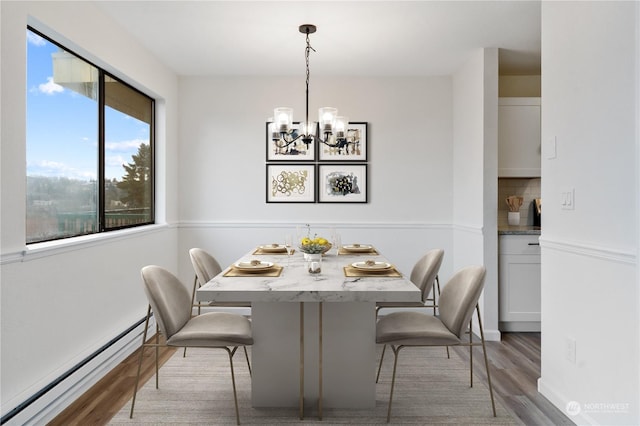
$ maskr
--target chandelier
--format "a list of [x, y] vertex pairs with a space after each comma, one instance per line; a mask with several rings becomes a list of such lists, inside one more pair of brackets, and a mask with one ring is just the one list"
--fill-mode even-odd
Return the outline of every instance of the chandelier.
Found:
[[314, 141], [333, 147], [343, 148], [349, 143], [347, 139], [348, 117], [338, 115], [338, 109], [331, 107], [323, 107], [319, 109], [319, 119], [317, 123], [309, 120], [309, 83], [310, 79], [309, 62], [310, 51], [316, 51], [311, 47], [309, 35], [316, 32], [316, 26], [311, 24], [299, 25], [299, 31], [306, 35], [305, 62], [306, 66], [306, 110], [305, 121], [299, 124], [299, 129], [294, 129], [293, 114], [293, 109], [288, 107], [279, 107], [274, 109], [273, 121], [269, 125], [269, 132], [273, 141], [278, 148], [284, 148], [300, 140], [306, 144], [308, 149], [310, 143]]

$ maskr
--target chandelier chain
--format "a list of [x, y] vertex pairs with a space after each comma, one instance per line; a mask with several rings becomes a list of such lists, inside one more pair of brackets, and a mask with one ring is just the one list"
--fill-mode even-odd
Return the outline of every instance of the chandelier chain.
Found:
[[306, 35], [306, 42], [307, 46], [305, 50], [306, 75], [306, 82], [307, 90], [309, 85], [310, 79], [310, 69], [309, 65], [310, 63], [309, 59], [310, 55], [310, 50], [313, 50], [315, 53], [315, 49], [310, 45], [310, 41], [309, 32], [307, 32]]
[[307, 138], [312, 130], [307, 128], [309, 121], [309, 93], [310, 71], [309, 62], [310, 50], [316, 51], [312, 48], [310, 44], [309, 29], [306, 32], [305, 65], [306, 63], [306, 104], [305, 129], [305, 133]]

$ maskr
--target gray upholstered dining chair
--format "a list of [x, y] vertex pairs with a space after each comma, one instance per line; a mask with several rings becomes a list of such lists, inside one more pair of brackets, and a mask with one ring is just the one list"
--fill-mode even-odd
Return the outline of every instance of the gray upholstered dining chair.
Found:
[[[489, 389], [494, 418], [496, 413], [492, 387], [478, 300], [483, 289], [486, 270], [483, 266], [470, 266], [459, 271], [452, 277], [442, 290], [439, 302], [439, 317], [416, 311], [394, 312], [379, 319], [376, 328], [376, 343], [390, 345], [395, 355], [387, 418], [390, 422], [393, 393], [395, 382], [398, 357], [400, 350], [405, 347], [436, 346], [470, 346], [470, 380], [473, 387], [473, 371], [472, 346], [482, 345]], [[477, 313], [481, 343], [472, 342], [472, 317], [475, 309]], [[462, 336], [469, 330], [469, 342], [464, 342]]]
[[[198, 315], [201, 311], [201, 303], [194, 304], [196, 290], [220, 273], [222, 269], [216, 259], [208, 252], [200, 248], [193, 248], [188, 251], [195, 274], [192, 295], [192, 304], [194, 307], [198, 306]], [[229, 307], [251, 307], [251, 303], [238, 301], [220, 302], [213, 301], [206, 306]]]
[[[432, 249], [422, 256], [415, 264], [410, 275], [410, 281], [416, 285], [421, 291], [421, 301], [415, 302], [376, 302], [376, 310], [387, 308], [412, 307], [428, 307], [433, 308], [433, 314], [436, 315], [437, 302], [436, 297], [436, 292], [440, 295], [440, 286], [438, 274], [443, 260], [444, 250], [440, 249]], [[433, 304], [426, 304], [432, 300]], [[428, 296], [432, 294], [431, 298]]]
[[[421, 291], [421, 300], [414, 302], [376, 302], [376, 315], [381, 309], [388, 308], [433, 308], [433, 315], [437, 314], [437, 307], [436, 290], [439, 297], [440, 294], [440, 284], [438, 274], [443, 260], [444, 250], [440, 249], [431, 249], [418, 260], [412, 269], [410, 277], [410, 281], [416, 285]], [[381, 354], [378, 371], [376, 377], [376, 383], [378, 383], [382, 364], [387, 346], [388, 345], [384, 345]], [[446, 347], [447, 358], [450, 358], [449, 348]], [[431, 299], [428, 294], [432, 294]]]
[[[194, 304], [196, 291], [200, 287], [223, 271], [216, 259], [206, 251], [200, 248], [193, 248], [188, 251], [195, 274], [191, 298], [192, 307], [198, 307], [198, 316], [201, 312], [201, 303]], [[218, 307], [236, 307], [251, 308], [251, 302], [237, 302], [233, 301], [225, 302], [218, 302], [214, 301], [207, 304], [207, 306]], [[251, 367], [246, 347], [244, 347], [245, 356], [250, 373]], [[186, 356], [187, 347], [184, 348], [183, 356]]]
[[[176, 276], [159, 266], [150, 265], [143, 268], [141, 273], [145, 290], [149, 303], [143, 336], [135, 385], [130, 414], [132, 419], [134, 409], [144, 351], [145, 347], [153, 347], [157, 348], [161, 346], [215, 348], [226, 350], [229, 358], [237, 424], [240, 424], [233, 361], [233, 357], [238, 347], [245, 347], [253, 344], [251, 322], [246, 318], [237, 314], [222, 312], [214, 312], [206, 313], [193, 317], [189, 292]], [[154, 343], [147, 343], [147, 332], [150, 315], [153, 311], [157, 326], [166, 339], [165, 344], [160, 344], [157, 335]], [[158, 351], [156, 351], [156, 388], [158, 388]]]

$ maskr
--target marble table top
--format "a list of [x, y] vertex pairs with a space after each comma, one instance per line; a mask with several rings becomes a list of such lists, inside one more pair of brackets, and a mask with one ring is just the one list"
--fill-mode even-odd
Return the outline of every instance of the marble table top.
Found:
[[413, 302], [422, 300], [420, 291], [407, 277], [404, 272], [402, 277], [371, 276], [363, 277], [345, 277], [343, 267], [353, 263], [367, 260], [384, 261], [391, 263], [381, 255], [337, 255], [334, 248], [322, 258], [322, 273], [316, 276], [308, 273], [302, 252], [297, 251], [288, 259], [288, 255], [253, 255], [253, 249], [237, 261], [249, 261], [253, 259], [272, 262], [285, 268], [279, 277], [252, 276], [248, 277], [223, 277], [228, 268], [197, 290], [196, 299], [200, 301], [290, 302]]

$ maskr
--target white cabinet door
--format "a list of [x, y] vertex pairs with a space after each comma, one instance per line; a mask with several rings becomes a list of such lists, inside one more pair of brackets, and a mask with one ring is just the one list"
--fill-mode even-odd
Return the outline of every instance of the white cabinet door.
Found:
[[500, 247], [499, 252], [499, 320], [503, 331], [539, 331], [539, 326], [541, 319], [541, 269], [540, 254], [538, 242], [539, 236], [519, 235], [504, 235], [499, 238]]
[[500, 281], [500, 321], [541, 321], [541, 272], [539, 255], [501, 255], [499, 271]]
[[498, 177], [540, 177], [541, 159], [541, 139], [540, 98], [499, 98], [498, 128]]

